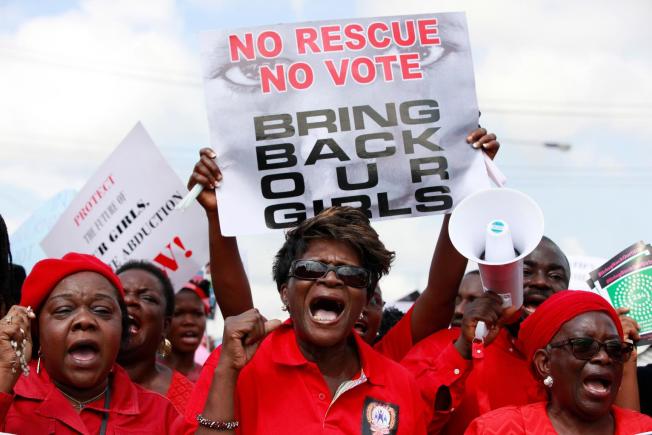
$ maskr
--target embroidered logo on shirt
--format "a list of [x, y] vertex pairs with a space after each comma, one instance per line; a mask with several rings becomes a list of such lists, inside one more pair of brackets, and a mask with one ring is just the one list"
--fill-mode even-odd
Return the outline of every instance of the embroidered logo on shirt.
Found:
[[396, 435], [398, 425], [399, 409], [398, 405], [392, 404], [377, 400], [371, 397], [366, 397], [364, 402], [362, 424], [362, 435]]

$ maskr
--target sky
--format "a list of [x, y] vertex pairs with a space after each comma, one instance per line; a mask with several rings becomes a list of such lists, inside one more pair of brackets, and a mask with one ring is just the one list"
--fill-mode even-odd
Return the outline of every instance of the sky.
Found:
[[[652, 10], [651, 1], [463, 1], [383, 0], [333, 1], [137, 0], [40, 0], [0, 0], [0, 210], [11, 233], [55, 195], [80, 189], [131, 128], [140, 120], [182, 180], [187, 180], [200, 148], [208, 145], [208, 128], [199, 63], [198, 33], [208, 30], [316, 20], [453, 11], [464, 11], [467, 15], [482, 125], [497, 134], [502, 146], [496, 161], [508, 178], [508, 186], [525, 192], [538, 202], [545, 214], [545, 231], [568, 255], [608, 258], [636, 240], [652, 241], [651, 217], [652, 159], [649, 148], [652, 129], [652, 27], [648, 26]], [[388, 301], [426, 285], [428, 267], [442, 218], [435, 216], [374, 223], [386, 245], [398, 253], [392, 272], [382, 283]], [[240, 242], [257, 303], [270, 315], [280, 315], [280, 303], [271, 279], [271, 260], [282, 242], [282, 234], [242, 237]], [[568, 151], [544, 146], [551, 142], [571, 145]]]

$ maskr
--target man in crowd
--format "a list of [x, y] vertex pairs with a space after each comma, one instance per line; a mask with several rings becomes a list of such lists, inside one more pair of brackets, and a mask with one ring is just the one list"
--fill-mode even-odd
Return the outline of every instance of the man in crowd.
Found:
[[[438, 433], [462, 434], [472, 419], [488, 411], [503, 406], [524, 404], [545, 399], [545, 392], [532, 376], [525, 356], [516, 348], [515, 343], [521, 319], [553, 293], [568, 288], [570, 277], [569, 262], [559, 247], [547, 237], [543, 237], [538, 246], [524, 260], [524, 295], [525, 307], [520, 318], [505, 324], [509, 319], [502, 319], [502, 299], [494, 293], [488, 292], [477, 298], [464, 307], [460, 326], [439, 331], [416, 345], [401, 362], [415, 375], [426, 402], [433, 405], [433, 416], [429, 426], [429, 433]], [[485, 339], [482, 358], [472, 358], [473, 339], [478, 321], [485, 321], [490, 331]]]

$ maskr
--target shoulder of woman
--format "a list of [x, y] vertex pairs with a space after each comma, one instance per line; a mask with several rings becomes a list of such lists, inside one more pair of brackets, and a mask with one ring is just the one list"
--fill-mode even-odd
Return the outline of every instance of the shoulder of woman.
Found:
[[616, 433], [619, 434], [633, 433], [647, 431], [652, 431], [652, 417], [633, 410], [623, 408], [613, 405], [612, 407], [612, 411], [616, 424]]
[[171, 383], [166, 396], [168, 400], [170, 400], [177, 410], [182, 414], [184, 413], [186, 406], [190, 399], [195, 385], [185, 376], [174, 369]]
[[149, 422], [144, 429], [143, 433], [154, 433], [187, 434], [194, 433], [195, 426], [187, 421], [179, 408], [177, 407], [167, 398], [153, 391], [146, 389], [134, 384], [139, 408], [139, 419]]
[[524, 407], [514, 406], [507, 406], [493, 410], [482, 415], [473, 420], [466, 433], [484, 433], [484, 431], [490, 431], [487, 433], [503, 433], [518, 434], [520, 429], [525, 429], [523, 413], [533, 410], [529, 408], [533, 405], [529, 405]]

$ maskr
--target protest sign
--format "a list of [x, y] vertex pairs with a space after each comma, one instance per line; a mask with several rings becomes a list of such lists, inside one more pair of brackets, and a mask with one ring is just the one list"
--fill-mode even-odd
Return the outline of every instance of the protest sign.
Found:
[[167, 273], [177, 290], [208, 262], [208, 247], [206, 218], [199, 205], [195, 203], [183, 212], [173, 209], [188, 191], [165, 160], [141, 124], [139, 122], [91, 178], [62, 215], [41, 244], [48, 257], [59, 257], [71, 251], [93, 254], [114, 268], [131, 259], [143, 259], [153, 262]]
[[567, 258], [570, 266], [571, 274], [569, 286], [570, 289], [581, 290], [592, 290], [598, 292], [594, 288], [593, 284], [589, 285], [586, 277], [590, 274], [589, 273], [601, 265], [605, 262], [604, 258], [588, 256], [573, 256], [569, 255]]
[[589, 274], [595, 289], [615, 307], [626, 307], [630, 309], [628, 315], [639, 323], [640, 329], [641, 343], [652, 343], [652, 248], [643, 241], [639, 241], [620, 252]]
[[465, 143], [465, 137], [478, 126], [478, 111], [465, 17], [463, 13], [432, 14], [285, 24], [243, 29], [208, 32], [202, 35], [202, 65], [212, 146], [217, 153], [224, 178], [218, 193], [221, 230], [226, 235], [258, 233], [291, 226], [331, 205], [349, 205], [361, 208], [374, 220], [447, 212], [467, 195], [489, 185], [481, 153]]
[[626, 307], [630, 309], [628, 315], [639, 323], [641, 339], [648, 343], [652, 340], [652, 255], [646, 254], [637, 256], [623, 265], [616, 271], [596, 281], [596, 285], [611, 302], [616, 307]]
[[648, 247], [642, 240], [629, 246], [617, 254], [608, 261], [590, 272], [589, 273], [589, 278], [587, 282], [592, 289], [595, 285], [595, 282], [616, 270], [631, 259], [639, 255], [645, 254], [649, 254]]

